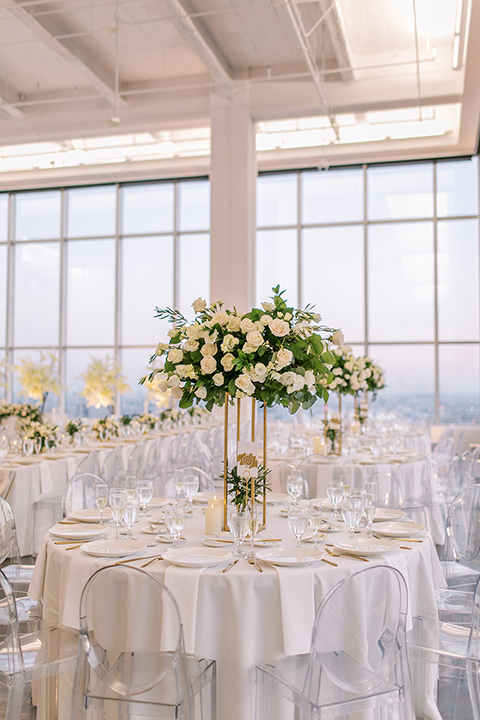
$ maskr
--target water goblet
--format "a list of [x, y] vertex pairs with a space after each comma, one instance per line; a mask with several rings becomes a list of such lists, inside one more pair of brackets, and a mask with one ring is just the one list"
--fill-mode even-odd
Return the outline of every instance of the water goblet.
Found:
[[309, 502], [309, 512], [308, 516], [310, 525], [314, 536], [314, 549], [317, 550], [318, 548], [318, 535], [324, 523], [322, 504], [318, 504], [314, 502]]
[[327, 495], [329, 499], [333, 506], [333, 517], [338, 519], [339, 515], [339, 505], [342, 500], [344, 496], [344, 490], [343, 483], [339, 482], [331, 482], [327, 489]]
[[139, 505], [138, 498], [135, 497], [131, 499], [127, 498], [127, 502], [122, 509], [122, 518], [127, 527], [127, 535], [126, 533], [128, 539], [137, 539], [132, 533], [132, 528], [133, 524], [137, 521], [138, 515]]
[[150, 502], [153, 496], [153, 485], [152, 481], [144, 481], [139, 483], [137, 487], [137, 493], [140, 503], [140, 508], [139, 517], [149, 517], [150, 515], [147, 510], [148, 503]]
[[177, 548], [184, 525], [185, 522], [186, 510], [184, 502], [176, 502], [165, 509], [164, 518], [166, 528], [173, 540], [172, 548]]
[[25, 455], [30, 456], [32, 455], [34, 451], [35, 443], [34, 438], [27, 437], [23, 437], [23, 451]]
[[129, 502], [137, 497], [137, 481], [136, 476], [132, 475], [127, 475], [125, 478], [125, 486], [127, 498]]
[[36, 437], [34, 442], [35, 448], [35, 452], [36, 454], [40, 454], [42, 449], [43, 444], [42, 437]]
[[191, 509], [193, 504], [193, 499], [196, 495], [198, 491], [199, 487], [199, 479], [198, 475], [193, 474], [184, 476], [183, 481], [183, 490], [188, 500], [189, 509]]
[[235, 544], [234, 557], [238, 558], [242, 557], [241, 546], [246, 536], [247, 532], [246, 515], [244, 511], [235, 509], [234, 509], [229, 513], [228, 523], [233, 539], [234, 537]]
[[289, 527], [296, 539], [296, 549], [301, 548], [301, 539], [306, 531], [309, 519], [308, 516], [308, 512], [307, 508], [297, 505], [293, 505], [289, 507], [288, 516], [288, 521]]
[[367, 522], [367, 534], [370, 539], [373, 535], [372, 526], [376, 511], [377, 489], [375, 481], [368, 481], [365, 483], [366, 499], [364, 508], [364, 512]]
[[356, 503], [352, 503], [352, 499], [348, 498], [342, 502], [342, 515], [345, 523], [348, 527], [349, 531], [349, 537], [350, 541], [353, 541], [355, 528], [356, 529], [359, 524], [363, 511]]
[[0, 463], [2, 463], [5, 459], [8, 453], [9, 449], [9, 444], [8, 437], [5, 435], [1, 435], [0, 438]]
[[254, 549], [254, 541], [256, 533], [260, 524], [259, 515], [259, 507], [254, 503], [253, 508], [252, 506], [248, 506], [245, 511], [245, 515], [246, 529], [250, 537], [250, 551], [247, 557], [254, 557], [255, 552]]
[[119, 539], [119, 529], [122, 518], [123, 509], [127, 503], [126, 489], [116, 487], [110, 489], [109, 496], [109, 504], [111, 509], [115, 530], [115, 538]]
[[184, 477], [182, 471], [175, 472], [173, 481], [174, 483], [176, 495], [177, 500], [181, 499], [183, 495], [184, 483]]
[[290, 474], [287, 478], [287, 483], [286, 485], [287, 491], [292, 501], [292, 505], [297, 505], [303, 488], [303, 481], [301, 475]]
[[108, 485], [105, 483], [97, 483], [95, 487], [95, 499], [97, 508], [99, 508], [100, 512], [100, 524], [104, 524], [103, 519], [103, 509], [107, 506], [108, 500]]

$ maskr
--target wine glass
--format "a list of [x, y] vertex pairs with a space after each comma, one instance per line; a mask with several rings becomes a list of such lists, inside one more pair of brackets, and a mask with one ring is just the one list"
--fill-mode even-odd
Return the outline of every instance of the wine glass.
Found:
[[123, 509], [127, 502], [126, 488], [110, 488], [109, 497], [109, 503], [111, 510], [115, 528], [115, 538], [119, 539], [119, 529], [122, 518]]
[[318, 548], [318, 534], [324, 524], [323, 511], [322, 506], [314, 502], [310, 502], [309, 507], [309, 512], [308, 516], [310, 525], [314, 536], [314, 549], [317, 550]]
[[30, 456], [33, 454], [35, 445], [34, 438], [27, 437], [23, 437], [23, 451], [25, 455]]
[[343, 483], [339, 481], [329, 483], [327, 490], [327, 495], [329, 499], [333, 506], [333, 517], [338, 518], [339, 514], [338, 507], [344, 496], [344, 490]]
[[1, 435], [0, 438], [0, 463], [2, 463], [6, 457], [8, 453], [9, 448], [9, 444], [8, 437], [5, 435]]
[[242, 556], [241, 550], [241, 546], [246, 536], [247, 532], [246, 515], [245, 511], [239, 510], [235, 508], [229, 513], [228, 523], [230, 530], [235, 542], [235, 546], [234, 557], [239, 558]]
[[176, 502], [165, 509], [164, 517], [165, 525], [169, 533], [173, 540], [172, 548], [177, 548], [185, 522], [186, 510], [184, 502]]
[[287, 491], [292, 501], [292, 505], [298, 505], [298, 500], [302, 492], [303, 486], [303, 481], [301, 475], [296, 475], [292, 474], [287, 477], [287, 483], [286, 485]]
[[36, 454], [40, 454], [42, 449], [43, 442], [42, 441], [42, 437], [38, 436], [40, 437], [36, 437], [34, 442], [35, 448], [35, 452]]
[[140, 503], [140, 511], [139, 515], [142, 517], [149, 517], [150, 515], [147, 510], [147, 505], [151, 500], [153, 496], [153, 481], [144, 481], [137, 485], [137, 493]]
[[125, 486], [127, 498], [129, 502], [137, 497], [137, 478], [133, 475], [126, 475], [125, 482]]
[[362, 518], [363, 509], [354, 502], [352, 504], [352, 498], [348, 498], [342, 502], [342, 514], [344, 521], [348, 527], [349, 531], [349, 538], [352, 542], [354, 537], [354, 532], [360, 522], [361, 516]]
[[139, 508], [139, 503], [138, 498], [134, 497], [132, 499], [128, 499], [128, 494], [126, 503], [122, 509], [122, 518], [127, 527], [127, 539], [137, 539], [132, 533], [132, 528], [133, 524], [137, 521]]
[[301, 539], [305, 533], [309, 521], [307, 508], [297, 505], [292, 504], [289, 509], [288, 514], [288, 523], [291, 531], [296, 538], [297, 541], [296, 548], [301, 548]]
[[177, 501], [182, 497], [183, 493], [184, 481], [183, 473], [181, 471], [177, 471], [174, 475], [174, 480], [173, 480], [175, 488], [176, 496]]
[[254, 549], [254, 539], [260, 523], [259, 518], [259, 508], [254, 502], [253, 506], [248, 506], [245, 511], [245, 520], [247, 533], [250, 535], [250, 551], [248, 555], [250, 557], [254, 557], [255, 552]]
[[190, 475], [184, 475], [183, 482], [183, 490], [185, 494], [188, 499], [188, 505], [191, 510], [193, 503], [193, 499], [196, 495], [198, 491], [199, 487], [199, 476], [194, 474]]
[[365, 484], [366, 502], [365, 500], [364, 512], [367, 522], [367, 534], [370, 539], [373, 535], [372, 530], [372, 524], [375, 517], [376, 507], [376, 499], [377, 489], [375, 481], [367, 481]]
[[105, 483], [97, 483], [95, 487], [95, 499], [97, 508], [99, 508], [100, 512], [100, 524], [104, 524], [103, 519], [103, 509], [107, 506], [108, 500], [108, 485]]

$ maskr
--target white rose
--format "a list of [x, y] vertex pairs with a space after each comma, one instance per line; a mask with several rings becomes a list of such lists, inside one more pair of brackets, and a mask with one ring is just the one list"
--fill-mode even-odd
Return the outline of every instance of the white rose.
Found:
[[279, 370], [291, 363], [293, 359], [293, 352], [285, 348], [280, 348], [277, 354], [277, 366]]
[[285, 319], [286, 321], [290, 321], [292, 318], [292, 314], [290, 313], [286, 313], [285, 315]]
[[172, 348], [169, 352], [167, 358], [168, 361], [175, 364], [180, 363], [183, 358], [183, 351], [177, 348]]
[[293, 386], [293, 391], [297, 392], [303, 388], [305, 384], [305, 379], [302, 375], [298, 374], [296, 374], [294, 379]]
[[185, 343], [184, 345], [184, 349], [189, 352], [193, 352], [197, 350], [199, 346], [199, 345], [198, 341], [192, 339], [188, 339]]
[[180, 388], [172, 388], [171, 391], [171, 397], [175, 399], [179, 399], [181, 398], [183, 394], [183, 390]]
[[249, 332], [257, 330], [256, 329], [255, 325], [253, 322], [250, 318], [243, 318], [240, 323], [240, 328], [243, 333], [246, 334]]
[[269, 326], [271, 333], [277, 337], [284, 337], [289, 334], [290, 330], [289, 324], [284, 320], [277, 318], [273, 319]]
[[206, 301], [199, 297], [192, 304], [192, 309], [193, 307], [195, 313], [197, 313], [201, 312], [205, 309], [207, 305]]
[[167, 352], [170, 346], [168, 344], [160, 343], [157, 346], [156, 351], [156, 355], [159, 356]]
[[206, 355], [208, 356], [203, 357], [200, 363], [201, 370], [205, 374], [211, 374], [215, 372], [217, 365], [216, 360], [210, 355]]
[[343, 373], [342, 369], [340, 368], [334, 368], [332, 372], [334, 375], [341, 376]]
[[227, 312], [220, 310], [213, 314], [212, 318], [208, 322], [209, 325], [212, 326], [215, 324], [220, 324], [221, 326], [226, 325], [229, 321], [229, 316]]
[[264, 327], [264, 325], [261, 320], [258, 320], [254, 322], [256, 328], [259, 333], [263, 333]]
[[228, 331], [231, 332], [237, 332], [240, 330], [241, 326], [241, 318], [236, 315], [231, 315], [230, 317], [229, 315], [229, 320], [227, 326]]
[[265, 326], [269, 325], [270, 323], [273, 319], [271, 316], [265, 314], [260, 318], [260, 322]]
[[197, 323], [194, 323], [186, 328], [186, 334], [189, 339], [194, 340], [198, 340], [202, 335], [202, 330], [201, 326]]
[[313, 371], [309, 370], [308, 369], [305, 373], [305, 382], [309, 389], [313, 389], [316, 383], [315, 378]]
[[211, 343], [206, 343], [202, 346], [201, 350], [201, 354], [205, 357], [206, 356], [212, 355], [211, 356], [215, 355], [217, 351], [217, 347], [215, 344]]
[[188, 366], [183, 364], [179, 364], [176, 369], [176, 373], [180, 378], [184, 378], [187, 374]]
[[294, 372], [290, 371], [280, 375], [280, 382], [285, 386], [293, 385], [296, 375]]
[[352, 361], [349, 361], [345, 362], [345, 369], [351, 372], [352, 370], [353, 372], [354, 365]]
[[233, 368], [233, 364], [234, 358], [233, 354], [229, 353], [228, 353], [223, 356], [223, 357], [220, 362], [226, 372], [231, 371]]
[[256, 330], [255, 331], [251, 331], [247, 333], [246, 337], [247, 343], [248, 343], [252, 346], [256, 347], [260, 347], [264, 342], [263, 335], [262, 337], [261, 333]]
[[316, 313], [312, 315], [312, 319], [314, 323], [318, 324], [321, 322], [322, 318], [321, 314], [317, 313]]
[[167, 334], [170, 338], [175, 337], [178, 333], [178, 329], [170, 329]]
[[243, 352], [247, 354], [251, 354], [255, 352], [257, 350], [256, 346], [247, 342], [243, 345], [242, 350]]
[[269, 302], [262, 302], [261, 305], [264, 311], [266, 312], [270, 312], [274, 310], [274, 304]]
[[331, 338], [331, 343], [332, 341], [335, 345], [342, 346], [344, 342], [344, 337], [343, 332], [339, 330], [339, 331], [334, 332]]
[[257, 363], [253, 369], [249, 374], [251, 378], [254, 382], [262, 382], [265, 380], [268, 373], [267, 369], [263, 363]]
[[242, 373], [235, 381], [235, 385], [239, 390], [247, 395], [251, 395], [255, 392], [255, 388], [250, 378], [247, 374]]
[[230, 334], [226, 334], [221, 344], [221, 347], [222, 351], [227, 352], [233, 349], [239, 342], [239, 340], [232, 335]]
[[172, 388], [176, 388], [180, 387], [181, 383], [181, 379], [175, 374], [171, 376], [170, 376], [167, 382], [168, 386]]
[[221, 373], [216, 373], [212, 378], [215, 385], [219, 387], [223, 385], [224, 381], [224, 375]]
[[202, 387], [197, 388], [195, 391], [195, 395], [200, 399], [205, 399], [207, 395], [207, 391], [205, 387], [202, 386]]

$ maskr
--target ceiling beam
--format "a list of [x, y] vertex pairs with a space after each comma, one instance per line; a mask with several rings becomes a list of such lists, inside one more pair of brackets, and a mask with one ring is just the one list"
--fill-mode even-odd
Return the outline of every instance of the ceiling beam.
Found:
[[232, 97], [234, 93], [234, 87], [228, 62], [220, 49], [216, 44], [204, 22], [200, 19], [190, 17], [187, 0], [165, 0], [164, 4], [171, 14], [171, 19], [180, 34], [204, 65], [218, 88], [219, 93], [227, 97]]
[[[82, 78], [102, 96], [113, 104], [115, 100], [114, 78], [110, 77], [108, 71], [93, 59], [88, 49], [81, 45], [77, 38], [57, 40], [56, 34], [60, 34], [59, 29], [54, 27], [52, 19], [48, 14], [37, 18], [34, 14], [34, 9], [29, 11], [15, 0], [11, 0], [2, 4], [2, 8], [6, 10], [30, 29], [35, 37], [42, 42], [50, 49], [62, 58], [71, 69]], [[126, 103], [118, 97], [118, 106]], [[66, 34], [63, 29], [62, 34]]]
[[0, 95], [0, 112], [4, 114], [13, 119], [20, 120], [25, 118], [25, 113], [20, 109], [7, 100], [5, 96], [6, 94], [2, 92]]
[[338, 67], [342, 69], [340, 74], [344, 81], [351, 81], [355, 79], [353, 70], [350, 50], [348, 46], [343, 21], [340, 15], [338, 6], [335, 0], [319, 0], [319, 5], [324, 14], [324, 22], [337, 59]]

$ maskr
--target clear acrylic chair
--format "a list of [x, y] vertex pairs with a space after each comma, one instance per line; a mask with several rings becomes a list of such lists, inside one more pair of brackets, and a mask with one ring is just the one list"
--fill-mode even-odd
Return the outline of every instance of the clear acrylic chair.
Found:
[[[64, 672], [75, 672], [78, 640], [76, 636], [53, 628], [47, 628], [37, 632], [25, 634], [20, 634], [18, 615], [18, 608], [12, 588], [3, 571], [0, 570], [0, 606], [5, 617], [0, 644], [0, 703], [5, 712], [2, 716], [10, 720], [25, 720], [36, 717], [35, 709], [27, 694], [32, 692], [32, 683], [55, 677]], [[40, 696], [52, 703], [58, 698], [56, 681], [51, 693], [36, 686], [34, 690], [37, 702]], [[49, 717], [59, 717], [55, 707], [49, 706]], [[31, 714], [27, 715], [27, 706]]]
[[441, 561], [442, 567], [447, 583], [451, 587], [462, 590], [472, 590], [480, 574], [480, 484], [471, 484], [456, 496], [450, 505], [448, 512], [446, 524], [446, 536], [454, 558]]
[[403, 504], [403, 498], [401, 489], [397, 479], [394, 473], [381, 471], [374, 471], [366, 476], [366, 481], [375, 481], [377, 489], [376, 503], [378, 507], [397, 509], [401, 509]]
[[[283, 463], [276, 466], [275, 471], [278, 475], [280, 488], [282, 493], [287, 493], [287, 480], [290, 475], [301, 472], [299, 466], [289, 463]], [[303, 476], [302, 491], [300, 498], [309, 498], [309, 487], [306, 479]]]
[[403, 509], [412, 520], [424, 524], [430, 531], [432, 527], [432, 466], [427, 456], [419, 454], [410, 456], [399, 464], [397, 474], [403, 497]]
[[123, 446], [118, 446], [109, 453], [105, 459], [100, 474], [103, 480], [109, 487], [120, 486], [123, 484], [125, 476], [125, 466], [123, 458]]
[[91, 473], [82, 473], [74, 476], [67, 484], [62, 499], [62, 509], [64, 517], [68, 517], [72, 511], [87, 509], [96, 507], [96, 484], [105, 482], [101, 478]]
[[334, 472], [338, 464], [336, 460], [320, 455], [313, 454], [305, 457], [300, 464], [299, 468], [303, 477], [306, 481], [308, 486], [308, 497], [312, 498], [321, 497], [326, 497], [327, 493], [327, 488]]
[[81, 461], [78, 465], [76, 470], [76, 474], [87, 473], [98, 475], [100, 470], [99, 450], [94, 450], [87, 454]]
[[350, 575], [336, 585], [326, 596], [317, 610], [313, 629], [310, 654], [287, 657], [272, 665], [265, 665], [256, 668], [256, 709], [255, 720], [275, 720], [279, 717], [306, 720], [320, 720], [324, 718], [335, 718], [359, 711], [371, 711], [368, 717], [379, 718], [388, 707], [388, 718], [392, 717], [394, 711], [404, 720], [413, 716], [405, 636], [405, 625], [407, 605], [407, 591], [404, 578], [396, 569], [385, 566], [374, 566]]
[[87, 709], [121, 718], [136, 716], [193, 720], [214, 720], [216, 711], [215, 698], [216, 670], [215, 661], [195, 658], [185, 654], [183, 631], [177, 604], [173, 595], [161, 582], [142, 570], [124, 565], [102, 567], [88, 581], [82, 593], [80, 605], [80, 643], [74, 689], [73, 717], [77, 720], [85, 716]]

